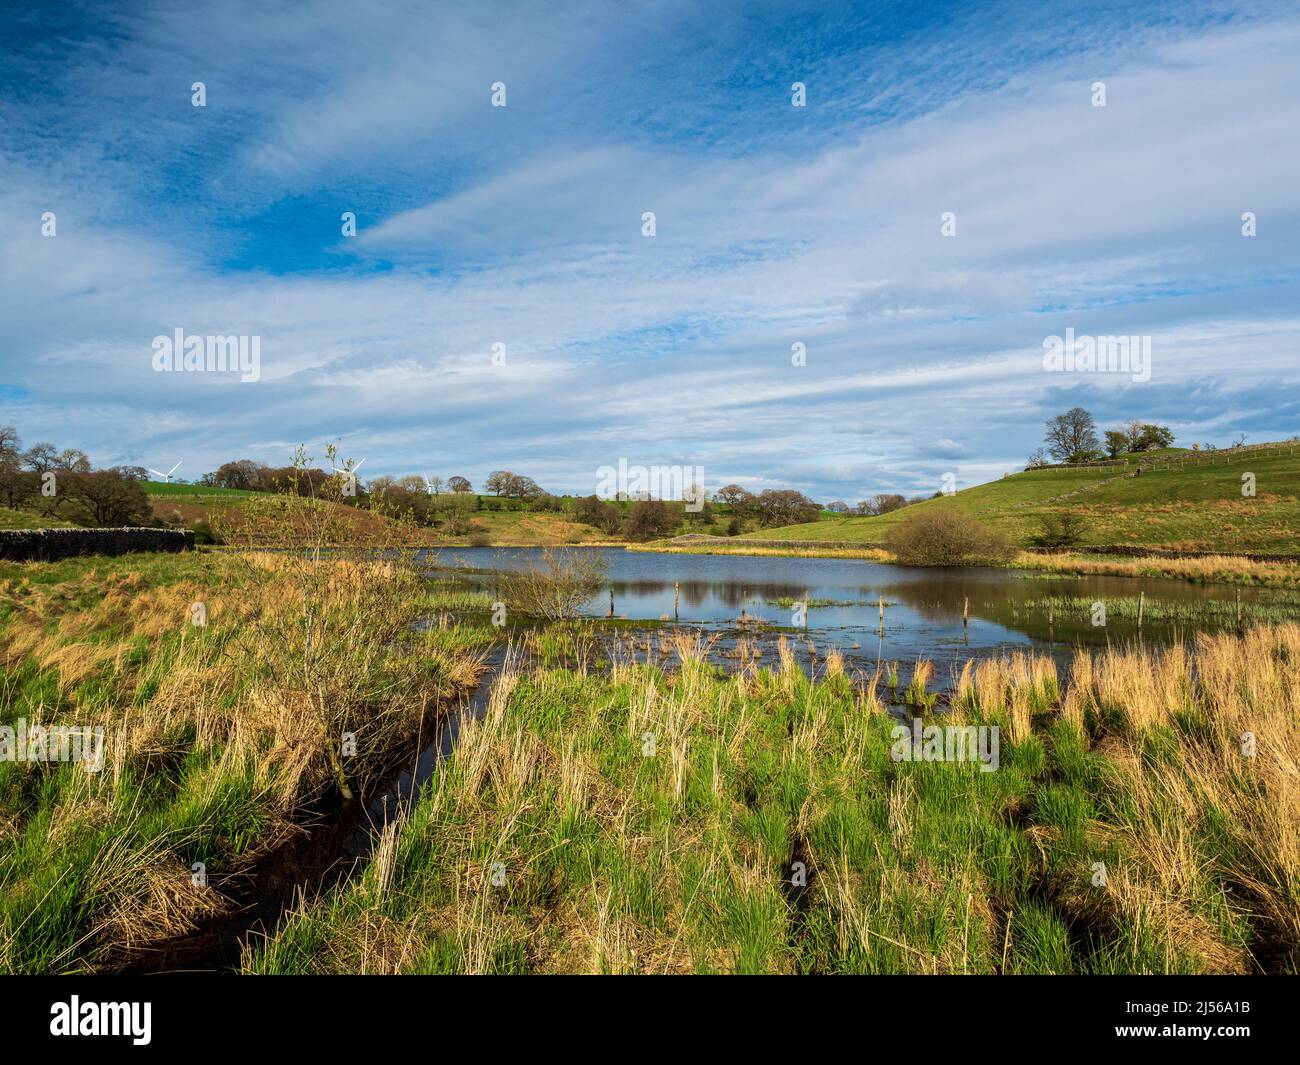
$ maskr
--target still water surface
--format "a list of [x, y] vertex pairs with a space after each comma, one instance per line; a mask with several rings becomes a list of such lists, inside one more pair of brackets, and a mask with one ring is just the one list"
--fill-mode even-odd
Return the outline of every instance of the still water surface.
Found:
[[[1137, 636], [1136, 598], [1145, 592], [1143, 640], [1163, 643], [1234, 625], [1236, 588], [1154, 578], [1041, 576], [999, 569], [934, 569], [885, 565], [859, 560], [657, 553], [593, 547], [608, 563], [607, 586], [585, 606], [585, 614], [606, 617], [612, 588], [616, 616], [649, 621], [674, 620], [708, 630], [732, 631], [740, 618], [759, 618], [773, 626], [804, 629], [795, 608], [808, 595], [807, 634], [822, 653], [834, 646], [853, 659], [910, 660], [921, 654], [940, 663], [1005, 651], [1039, 649], [1066, 660], [1076, 645], [1099, 647], [1128, 643]], [[439, 554], [436, 567], [468, 571], [474, 581], [491, 591], [491, 571], [526, 568], [540, 554], [536, 548], [448, 548]], [[1245, 613], [1263, 607], [1300, 617], [1300, 596], [1245, 588], [1240, 592]], [[1066, 597], [1087, 602], [1070, 611], [1057, 604], [1050, 624], [1046, 597]], [[1093, 625], [1096, 602], [1106, 607], [1105, 625]], [[881, 598], [886, 602], [883, 634], [878, 609]], [[969, 622], [963, 626], [963, 605], [968, 602]], [[674, 619], [675, 584], [678, 592], [677, 615]]]

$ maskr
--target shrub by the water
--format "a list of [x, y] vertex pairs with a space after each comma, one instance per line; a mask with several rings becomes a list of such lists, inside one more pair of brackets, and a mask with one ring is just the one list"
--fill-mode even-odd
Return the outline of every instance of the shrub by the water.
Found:
[[923, 566], [954, 566], [996, 563], [1009, 561], [1015, 551], [1003, 535], [989, 528], [965, 511], [954, 509], [924, 509], [912, 514], [891, 529], [885, 539], [886, 546], [900, 563]]
[[1083, 541], [1086, 525], [1083, 516], [1075, 512], [1066, 511], [1045, 513], [1040, 520], [1040, 532], [1030, 539], [1037, 547], [1066, 547], [1078, 545]]

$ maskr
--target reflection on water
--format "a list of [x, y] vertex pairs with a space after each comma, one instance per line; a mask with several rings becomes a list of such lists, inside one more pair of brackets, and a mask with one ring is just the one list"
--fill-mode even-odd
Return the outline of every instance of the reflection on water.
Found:
[[[586, 606], [591, 616], [606, 616], [612, 588], [617, 616], [643, 620], [674, 619], [680, 621], [710, 630], [731, 629], [740, 618], [759, 619], [775, 627], [806, 628], [797, 610], [808, 596], [807, 634], [821, 652], [836, 647], [853, 659], [908, 660], [920, 655], [942, 662], [1012, 650], [1040, 649], [1067, 659], [1073, 647], [1125, 644], [1137, 636], [1136, 599], [1142, 592], [1144, 616], [1141, 635], [1147, 642], [1170, 642], [1235, 624], [1236, 589], [1155, 578], [1034, 576], [1000, 569], [926, 569], [877, 564], [861, 560], [668, 554], [595, 547], [609, 562], [607, 587]], [[442, 551], [434, 566], [481, 571], [521, 569], [538, 551], [526, 548], [467, 548]], [[1257, 608], [1300, 617], [1297, 595], [1245, 588], [1239, 592], [1248, 619]], [[1097, 603], [1105, 608], [1105, 624], [1093, 625]], [[476, 578], [490, 589], [490, 574]], [[885, 602], [883, 633], [878, 609]], [[1047, 599], [1056, 603], [1049, 616]]]

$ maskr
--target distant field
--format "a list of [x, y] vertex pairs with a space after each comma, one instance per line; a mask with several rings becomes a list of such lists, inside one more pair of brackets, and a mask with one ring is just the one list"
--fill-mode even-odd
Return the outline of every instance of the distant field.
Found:
[[147, 495], [172, 498], [182, 498], [189, 497], [212, 501], [225, 497], [233, 499], [245, 497], [255, 494], [249, 491], [189, 484], [143, 481], [141, 486]]
[[[1198, 551], [1300, 552], [1300, 448], [1295, 455], [1285, 451], [1238, 453], [1212, 465], [1145, 465], [1138, 477], [1126, 466], [1026, 471], [878, 517], [838, 517], [778, 530], [781, 540], [880, 542], [889, 530], [905, 517], [924, 509], [962, 508], [1024, 545], [1039, 531], [1042, 515], [1055, 512], [1076, 512], [1085, 518], [1084, 542], [1094, 545], [1124, 545]], [[1254, 473], [1256, 494], [1252, 499], [1241, 495], [1245, 473]], [[743, 539], [771, 539], [774, 530], [747, 533]]]
[[[435, 529], [419, 529], [419, 543], [465, 546], [485, 536], [493, 543], [524, 546], [569, 543], [622, 543], [621, 534], [608, 535], [593, 527], [576, 522], [563, 513], [484, 509], [472, 512], [472, 532], [459, 536], [448, 536]], [[155, 516], [171, 524], [192, 527], [200, 520], [211, 524], [257, 493], [247, 491], [157, 482], [142, 482]], [[691, 523], [680, 530], [715, 535], [725, 534], [730, 514], [719, 514], [711, 524]], [[360, 528], [369, 528], [386, 520], [363, 509], [347, 507], [346, 511]], [[478, 496], [488, 507], [497, 502], [496, 496]], [[617, 504], [624, 512], [631, 509], [631, 502]]]
[[54, 519], [47, 519], [33, 513], [0, 507], [0, 529], [75, 528], [71, 523]]

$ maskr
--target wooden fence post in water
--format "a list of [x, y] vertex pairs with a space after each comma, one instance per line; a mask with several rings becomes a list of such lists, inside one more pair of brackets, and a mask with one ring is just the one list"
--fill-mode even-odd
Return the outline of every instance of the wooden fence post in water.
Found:
[[1236, 622], [1239, 630], [1242, 624], [1242, 608], [1240, 590], [1238, 587], [1235, 591], [1236, 607]]
[[1143, 623], [1144, 613], [1144, 608], [1145, 592], [1140, 590], [1139, 599], [1138, 620], [1137, 622], [1139, 631], [1141, 628]]
[[612, 618], [615, 616], [615, 610], [614, 591], [611, 585], [609, 592], [610, 598], [609, 617]]
[[969, 598], [964, 596], [963, 605], [963, 627], [964, 639], [968, 639], [968, 618]]
[[679, 610], [679, 581], [674, 581], [674, 621], [678, 620]]
[[879, 596], [879, 621], [881, 634], [884, 630], [884, 609], [883, 596]]
[[803, 626], [806, 630], [808, 627], [808, 594], [805, 590], [803, 597]]

